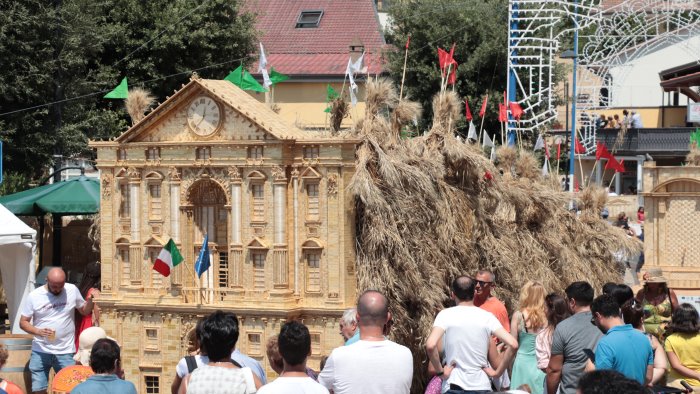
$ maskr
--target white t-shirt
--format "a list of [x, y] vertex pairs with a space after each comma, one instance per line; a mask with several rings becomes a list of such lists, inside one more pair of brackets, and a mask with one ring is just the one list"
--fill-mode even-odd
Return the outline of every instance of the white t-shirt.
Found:
[[360, 340], [350, 346], [342, 346], [333, 350], [318, 378], [319, 383], [336, 394], [354, 394], [358, 393], [371, 394], [379, 394], [390, 393], [394, 394], [409, 393], [413, 374], [413, 361], [411, 352], [408, 348], [388, 340], [375, 341]]
[[446, 383], [459, 385], [463, 390], [491, 390], [491, 384], [488, 375], [481, 369], [488, 365], [488, 352], [489, 342], [494, 331], [503, 327], [493, 314], [475, 306], [456, 306], [439, 311], [434, 323], [434, 327], [441, 327], [445, 332], [444, 336], [445, 346], [445, 360], [447, 364], [456, 363], [455, 367]]
[[41, 286], [30, 293], [22, 307], [20, 314], [24, 317], [31, 317], [32, 325], [38, 328], [49, 328], [56, 331], [56, 338], [52, 341], [45, 337], [39, 336], [34, 336], [31, 350], [45, 353], [56, 354], [75, 354], [75, 309], [84, 307], [85, 302], [77, 287], [71, 283], [66, 283], [62, 292], [57, 296], [49, 292], [46, 286]]
[[309, 377], [279, 377], [272, 382], [263, 386], [258, 390], [258, 394], [288, 394], [292, 393], [297, 394], [329, 394], [329, 391], [324, 387]]

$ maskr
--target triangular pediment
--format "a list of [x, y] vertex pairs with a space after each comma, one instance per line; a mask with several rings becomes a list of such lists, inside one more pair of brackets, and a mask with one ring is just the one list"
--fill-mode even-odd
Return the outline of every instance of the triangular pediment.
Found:
[[247, 248], [252, 249], [269, 249], [269, 246], [261, 239], [257, 237], [253, 237], [253, 239], [247, 244]]
[[193, 77], [190, 82], [149, 113], [146, 117], [118, 137], [116, 141], [120, 143], [151, 142], [155, 144], [162, 142], [201, 142], [247, 140], [295, 140], [312, 138], [312, 134], [287, 123], [267, 105], [226, 80], [207, 80]]
[[304, 179], [318, 179], [322, 178], [322, 175], [312, 167], [307, 167], [301, 174], [301, 178]]

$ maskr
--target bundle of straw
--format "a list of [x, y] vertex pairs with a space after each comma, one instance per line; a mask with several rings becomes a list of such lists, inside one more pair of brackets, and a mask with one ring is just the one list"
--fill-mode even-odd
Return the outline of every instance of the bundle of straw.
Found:
[[640, 243], [603, 221], [595, 211], [600, 205], [600, 198], [586, 202], [586, 210], [577, 215], [566, 208], [571, 197], [540, 177], [533, 156], [521, 152], [517, 158], [510, 152], [506, 155], [511, 176], [502, 176], [479, 148], [458, 141], [445, 130], [455, 115], [450, 96], [434, 99], [434, 126], [426, 136], [405, 140], [390, 138], [387, 133], [396, 132], [395, 93], [383, 83], [368, 82], [367, 95], [372, 98], [360, 131], [361, 142], [357, 150], [356, 171], [348, 188], [355, 198], [357, 230], [356, 250], [357, 258], [358, 290], [377, 289], [387, 295], [395, 322], [391, 338], [409, 347], [415, 356], [413, 392], [422, 392], [426, 381], [427, 365], [424, 344], [436, 315], [447, 302], [451, 279], [462, 274], [473, 275], [479, 268], [495, 272], [498, 297], [505, 301], [511, 311], [515, 308], [520, 289], [527, 280], [534, 279], [541, 281], [548, 291], [560, 292], [573, 281], [586, 280], [599, 289], [606, 281], [619, 281], [622, 268], [612, 254], [621, 249], [631, 253], [640, 249]]

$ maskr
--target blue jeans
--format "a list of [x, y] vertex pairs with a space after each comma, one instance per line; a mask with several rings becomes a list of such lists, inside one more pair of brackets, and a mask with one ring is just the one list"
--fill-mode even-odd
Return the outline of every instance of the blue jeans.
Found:
[[76, 365], [72, 353], [68, 354], [60, 354], [56, 355], [32, 350], [30, 359], [29, 368], [31, 372], [32, 386], [32, 392], [40, 391], [48, 389], [48, 377], [51, 368], [53, 368], [55, 373], [68, 366]]

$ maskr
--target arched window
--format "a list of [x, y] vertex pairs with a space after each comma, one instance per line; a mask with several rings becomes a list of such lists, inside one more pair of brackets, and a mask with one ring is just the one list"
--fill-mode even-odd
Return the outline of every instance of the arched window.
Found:
[[323, 247], [320, 241], [312, 238], [303, 243], [302, 246], [303, 257], [305, 265], [305, 288], [307, 292], [321, 292], [322, 288], [321, 277], [321, 263]]

